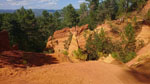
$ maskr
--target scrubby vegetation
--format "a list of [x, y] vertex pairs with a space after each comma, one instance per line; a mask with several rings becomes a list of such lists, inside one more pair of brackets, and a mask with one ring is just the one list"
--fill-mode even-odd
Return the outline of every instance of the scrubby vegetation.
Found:
[[68, 51], [64, 50], [66, 51], [63, 51], [64, 56], [65, 54], [67, 57], [69, 53], [68, 52]]
[[[57, 30], [61, 29], [65, 27], [70, 27], [78, 25], [80, 26], [85, 24], [89, 24], [89, 29], [93, 30], [98, 24], [102, 24], [105, 20], [114, 20], [121, 16], [126, 15], [130, 13], [135, 10], [141, 10], [141, 9], [145, 4], [147, 0], [86, 0], [86, 3], [83, 3], [80, 5], [80, 9], [77, 10], [70, 4], [59, 11], [57, 11], [53, 14], [46, 11], [43, 11], [42, 16], [38, 16], [37, 18], [31, 9], [24, 9], [24, 7], [23, 7], [19, 9], [15, 12], [14, 13], [10, 13], [0, 14], [0, 31], [4, 30], [4, 29], [8, 31], [10, 36], [10, 41], [11, 45], [16, 44], [18, 44], [20, 50], [37, 52], [41, 52], [44, 50], [47, 40], [48, 37], [52, 35]], [[97, 52], [110, 53], [111, 51], [112, 50], [108, 50], [112, 44], [109, 38], [99, 35], [96, 32], [94, 35], [90, 36], [87, 45], [88, 46], [95, 44], [101, 46], [97, 48], [97, 45], [96, 47], [97, 51], [93, 51], [97, 53]], [[125, 30], [125, 31], [129, 33], [125, 33], [129, 42], [127, 44], [126, 48], [128, 48], [134, 40], [130, 40], [135, 37], [134, 36], [132, 37], [131, 31]], [[98, 59], [97, 55], [92, 54], [90, 50], [95, 50], [91, 48], [95, 46], [90, 46], [92, 47], [87, 47], [87, 51], [89, 55], [87, 59]], [[112, 31], [116, 33], [117, 31], [118, 33], [117, 27], [113, 27]], [[146, 16], [146, 20], [149, 20], [150, 12], [148, 12]], [[90, 40], [92, 39], [98, 42], [91, 42]], [[67, 42], [66, 45], [70, 45]], [[67, 46], [64, 47], [67, 49]], [[135, 17], [134, 22], [136, 19]], [[89, 56], [91, 55], [92, 57]]]
[[73, 51], [74, 56], [78, 59], [85, 61], [87, 60], [87, 55], [88, 54], [84, 53], [85, 52], [81, 50], [83, 49], [78, 48], [80, 49]]
[[111, 39], [108, 37], [106, 37], [105, 33], [103, 29], [103, 27], [100, 32], [101, 33], [96, 32], [95, 31], [93, 35], [91, 34], [88, 39], [86, 43], [86, 50], [88, 54], [88, 58], [86, 59], [90, 60], [94, 60], [99, 59], [98, 52], [100, 52], [108, 54], [111, 52], [112, 44]]
[[145, 16], [145, 20], [149, 23], [147, 24], [150, 24], [150, 8]]
[[121, 42], [120, 40], [118, 41], [113, 42], [110, 37], [108, 37], [106, 36], [104, 31], [102, 27], [100, 33], [96, 32], [93, 33], [95, 34], [90, 35], [87, 41], [86, 48], [87, 54], [88, 52], [88, 56], [87, 60], [96, 60], [103, 56], [102, 55], [106, 56], [107, 55], [112, 54], [112, 58], [113, 57], [125, 63], [129, 61], [135, 57], [136, 56], [135, 49], [136, 51], [136, 46], [135, 41], [136, 43], [135, 36], [135, 31], [131, 24], [128, 24], [125, 28], [121, 35]]

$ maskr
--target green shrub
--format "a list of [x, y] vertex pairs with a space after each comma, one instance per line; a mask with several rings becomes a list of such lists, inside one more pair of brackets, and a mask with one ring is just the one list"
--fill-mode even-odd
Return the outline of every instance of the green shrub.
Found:
[[146, 23], [147, 21], [149, 25], [150, 23], [150, 8], [145, 16]]
[[23, 60], [23, 64], [26, 65], [27, 63], [27, 61], [25, 60]]
[[84, 54], [82, 50], [80, 48], [77, 50], [73, 51], [74, 56], [76, 56], [76, 58], [81, 60], [86, 61], [87, 59], [87, 54]]
[[137, 10], [141, 10], [146, 3], [146, 0], [137, 0]]
[[99, 59], [98, 52], [103, 52], [101, 53], [109, 54], [110, 53], [112, 48], [113, 48], [112, 45], [111, 39], [110, 38], [105, 36], [105, 31], [104, 33], [103, 27], [100, 32], [100, 33], [95, 32], [92, 36], [91, 34], [87, 40], [86, 45], [86, 50], [88, 54], [88, 58], [86, 59], [91, 60], [95, 60]]
[[68, 51], [63, 51], [63, 54], [67, 56], [68, 56], [69, 52], [68, 54]]
[[137, 25], [137, 17], [135, 15], [134, 18], [132, 20], [133, 24], [136, 25]]
[[112, 53], [112, 57], [121, 61], [124, 63], [126, 63], [133, 59], [134, 57], [135, 59], [136, 53], [134, 52], [128, 52], [122, 51], [120, 52], [114, 52]]
[[100, 57], [99, 58], [103, 57], [107, 57], [109, 55], [102, 53], [104, 52], [99, 52], [96, 54]]
[[122, 45], [126, 46], [124, 47], [125, 51], [130, 51], [135, 52], [136, 48], [136, 42], [135, 35], [135, 31], [131, 24], [128, 24], [125, 28], [124, 32], [122, 34]]
[[124, 32], [126, 40], [129, 42], [134, 42], [135, 40], [135, 31], [131, 24], [132, 23], [128, 24], [125, 28]]
[[[134, 29], [131, 24], [130, 24], [126, 26], [125, 29], [121, 34], [122, 35], [121, 38], [122, 38], [121, 41], [117, 41], [113, 42], [110, 38], [106, 36], [104, 31], [103, 28], [101, 29], [100, 33], [95, 32], [91, 35], [89, 37], [86, 43], [86, 51], [88, 55], [87, 56], [87, 60], [96, 60], [103, 56], [106, 57], [109, 55], [107, 54], [112, 54], [112, 58], [113, 57], [125, 63], [133, 59], [136, 55], [135, 51], [136, 49], [136, 44], [135, 33]], [[139, 46], [142, 46], [142, 42], [141, 45]], [[118, 32], [120, 33], [120, 31]]]

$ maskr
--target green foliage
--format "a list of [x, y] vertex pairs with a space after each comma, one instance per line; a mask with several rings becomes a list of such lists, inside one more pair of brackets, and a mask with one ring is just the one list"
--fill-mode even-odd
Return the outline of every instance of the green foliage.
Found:
[[80, 8], [78, 12], [79, 14], [79, 20], [80, 20], [78, 24], [78, 25], [82, 26], [80, 25], [84, 25], [88, 23], [88, 8], [86, 3], [82, 3], [81, 5], [80, 3]]
[[118, 8], [118, 13], [117, 11], [118, 15], [119, 15], [125, 12], [126, 12], [126, 0], [120, 0], [117, 2]]
[[80, 19], [82, 19], [86, 17], [87, 15], [88, 8], [86, 3], [82, 3], [81, 5], [80, 3], [80, 8], [78, 12], [80, 16]]
[[[31, 9], [27, 10], [23, 7], [18, 10], [14, 13], [10, 14], [6, 13], [7, 14], [0, 14], [0, 32], [4, 29], [8, 31], [10, 36], [10, 41], [11, 45], [16, 44], [18, 44], [20, 50], [28, 51], [41, 52], [42, 52], [45, 47], [47, 40], [48, 37], [52, 35], [56, 30], [61, 29], [64, 27], [70, 27], [74, 26], [79, 25], [89, 24], [89, 28], [92, 30], [96, 28], [97, 24], [102, 24], [106, 19], [109, 20], [113, 20], [117, 18], [117, 16], [121, 16], [123, 14], [127, 14], [132, 11], [136, 9], [140, 9], [144, 6], [147, 1], [148, 0], [96, 0], [85, 0], [88, 2], [86, 3], [82, 3], [79, 10], [77, 10], [70, 4], [62, 9], [61, 11], [56, 11], [56, 12], [52, 14], [47, 11], [43, 11], [42, 16], [36, 17]], [[111, 49], [110, 46], [112, 46], [112, 41], [111, 43], [110, 39], [105, 36], [101, 36], [97, 33], [89, 37], [87, 45], [88, 46], [89, 46], [87, 51], [92, 56], [88, 55], [88, 59], [98, 59], [98, 56], [95, 54], [90, 53], [92, 52], [97, 52], [110, 53], [112, 50], [107, 49], [103, 46], [106, 46]], [[130, 24], [125, 28], [125, 32], [123, 32], [122, 43], [121, 45], [125, 45], [125, 52], [128, 50], [134, 52], [135, 48], [135, 38], [134, 29], [133, 29], [131, 24]], [[150, 9], [149, 12], [146, 14], [145, 19], [146, 21], [150, 22]], [[69, 44], [70, 46], [70, 42], [69, 40], [65, 42], [65, 48], [68, 49]], [[113, 26], [112, 31], [114, 32], [118, 32], [117, 28]], [[135, 16], [133, 20], [136, 24], [136, 17]], [[91, 42], [91, 40], [93, 40], [96, 42]], [[100, 43], [99, 43], [95, 41], [100, 41]], [[102, 47], [97, 47], [97, 46], [101, 46]], [[97, 51], [93, 50], [96, 49]], [[94, 46], [97, 45], [96, 47]]]
[[146, 4], [147, 0], [130, 0], [132, 1], [132, 5], [131, 9], [134, 9], [141, 10], [145, 4]]
[[150, 24], [150, 8], [145, 16], [145, 20]]
[[122, 33], [123, 35], [121, 44], [120, 42], [118, 46], [117, 44], [117, 48], [116, 46], [117, 50], [115, 50], [112, 52], [112, 56], [119, 60], [120, 60], [125, 63], [129, 61], [135, 57], [136, 55], [135, 51], [136, 49], [136, 43], [135, 45], [136, 42], [135, 37], [135, 33], [134, 29], [131, 24], [128, 24], [125, 28], [124, 32]]
[[56, 11], [53, 16], [54, 18], [54, 22], [56, 29], [53, 31], [61, 29], [61, 18], [60, 20], [61, 15], [60, 12]]
[[95, 29], [97, 25], [97, 20], [98, 22], [97, 17], [97, 13], [99, 2], [99, 0], [85, 0], [89, 2], [89, 4], [88, 5], [90, 10], [89, 11], [88, 21], [89, 27], [91, 30]]
[[125, 63], [133, 59], [134, 57], [135, 59], [136, 53], [134, 52], [126, 52], [123, 51], [119, 52], [114, 52], [112, 53], [112, 57], [117, 59], [123, 62], [124, 63]]
[[23, 64], [26, 65], [28, 62], [25, 60], [23, 60]]
[[[103, 56], [107, 56], [108, 54], [112, 54], [113, 57], [125, 63], [129, 61], [135, 57], [136, 56], [135, 49], [136, 51], [136, 47], [135, 42], [136, 42], [135, 37], [135, 33], [133, 28], [131, 24], [130, 24], [126, 26], [124, 32], [122, 34], [123, 38], [122, 36], [122, 41], [117, 41], [113, 42], [110, 38], [106, 36], [104, 31], [103, 28], [101, 29], [100, 33], [96, 33], [96, 32], [92, 35], [90, 35], [86, 43], [86, 48], [88, 56], [87, 60], [96, 60], [101, 57]], [[117, 32], [120, 33], [120, 32], [121, 31]]]
[[99, 58], [103, 57], [107, 57], [107, 54], [104, 54], [103, 52], [99, 52], [96, 54], [100, 57]]
[[63, 51], [63, 54], [67, 56], [68, 56], [69, 53], [67, 51]]
[[77, 50], [73, 51], [74, 56], [76, 56], [76, 58], [81, 60], [86, 61], [87, 59], [87, 54], [84, 54], [82, 50], [80, 48]]
[[0, 21], [1, 23], [0, 27], [0, 31], [4, 29], [8, 31], [9, 33], [10, 41], [11, 45], [16, 44], [18, 44], [20, 50], [36, 52], [42, 52], [46, 45], [47, 39], [50, 35], [53, 35], [53, 33], [58, 27], [61, 23], [60, 24], [59, 17], [60, 17], [57, 12], [53, 14], [48, 13], [47, 11], [43, 11], [43, 12], [42, 16], [38, 17], [35, 17], [35, 16], [31, 9], [27, 10], [22, 7], [22, 8], [11, 14], [5, 13], [7, 14], [0, 14], [0, 19], [3, 19], [1, 20]]
[[109, 20], [113, 20], [117, 18], [119, 16], [121, 16], [127, 14], [132, 11], [136, 9], [136, 8], [140, 8], [143, 7], [147, 0], [101, 0], [103, 1], [95, 0], [85, 0], [88, 1], [89, 10], [88, 13], [89, 13], [88, 17], [86, 21], [89, 21], [87, 22], [89, 25], [90, 29], [94, 29], [95, 28], [97, 24], [99, 24], [103, 23], [106, 19]]
[[135, 40], [135, 31], [131, 24], [128, 24], [125, 28], [124, 33], [125, 37], [125, 41], [126, 40], [129, 42], [134, 42]]
[[76, 11], [73, 7], [72, 4], [69, 4], [69, 5], [63, 8], [62, 11], [64, 18], [63, 22], [65, 22], [63, 24], [68, 27], [76, 26], [77, 25], [79, 21], [79, 17], [77, 16], [79, 16]]
[[111, 43], [110, 38], [105, 36], [105, 31], [104, 33], [103, 27], [100, 32], [101, 33], [96, 33], [95, 31], [94, 35], [90, 35], [86, 43], [86, 48], [88, 55], [88, 60], [97, 60], [99, 58], [98, 53], [99, 52], [105, 53], [108, 54], [111, 52], [112, 45], [112, 41]]
[[133, 22], [136, 26], [137, 24], [137, 17], [135, 16], [134, 15]]
[[135, 45], [136, 41], [135, 36], [135, 31], [131, 24], [129, 24], [125, 27], [124, 36], [125, 34], [125, 39], [123, 39], [124, 43], [125, 41], [126, 43], [125, 49], [129, 51], [133, 51], [134, 52], [136, 48], [136, 43]]

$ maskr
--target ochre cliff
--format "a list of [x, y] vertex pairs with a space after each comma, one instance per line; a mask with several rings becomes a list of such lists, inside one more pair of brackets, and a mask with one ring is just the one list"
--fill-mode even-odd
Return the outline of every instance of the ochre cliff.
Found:
[[[88, 30], [88, 25], [83, 25], [85, 26], [78, 27], [78, 26], [70, 28], [65, 28], [61, 30], [56, 31], [53, 36], [50, 36], [48, 40], [46, 48], [48, 49], [53, 48], [56, 54], [57, 53], [63, 53], [61, 52], [65, 51], [65, 46], [64, 48], [65, 42], [66, 40], [67, 42], [72, 33], [72, 38], [70, 40], [70, 44], [68, 48], [69, 50], [73, 51], [74, 49], [76, 50], [78, 48], [82, 48], [84, 49], [86, 41], [85, 37], [84, 36], [84, 32]], [[74, 46], [75, 45], [78, 47], [73, 49], [70, 48]], [[75, 43], [77, 44], [74, 44]]]

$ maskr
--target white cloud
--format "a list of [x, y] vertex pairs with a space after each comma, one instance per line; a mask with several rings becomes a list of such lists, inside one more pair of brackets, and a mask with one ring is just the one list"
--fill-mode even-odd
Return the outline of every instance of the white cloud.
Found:
[[12, 0], [5, 0], [9, 2], [12, 1], [14, 0]]
[[39, 9], [42, 8], [46, 8], [44, 7], [54, 9], [51, 7], [55, 7], [57, 5], [58, 1], [59, 0], [4, 0], [6, 1], [1, 2], [3, 1], [0, 1], [1, 5], [0, 6], [3, 8], [7, 7], [12, 8], [13, 7], [14, 8], [18, 7], [23, 6], [26, 8], [33, 8], [38, 7]]
[[79, 2], [80, 4], [85, 2], [85, 0], [78, 0], [78, 4]]

